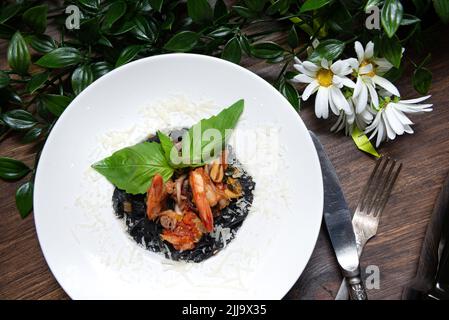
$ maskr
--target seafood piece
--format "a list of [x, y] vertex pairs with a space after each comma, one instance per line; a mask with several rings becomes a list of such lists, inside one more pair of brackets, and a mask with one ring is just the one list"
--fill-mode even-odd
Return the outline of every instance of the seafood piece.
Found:
[[239, 180], [229, 177], [228, 176], [227, 182], [227, 186], [224, 192], [228, 199], [238, 198], [242, 197], [243, 193], [243, 189], [241, 185], [238, 181]]
[[183, 218], [183, 213], [179, 214], [179, 213], [172, 210], [165, 210], [159, 214], [160, 218], [160, 222], [163, 228], [170, 230], [174, 230], [176, 226]]
[[214, 224], [212, 211], [208, 200], [206, 196], [206, 184], [204, 179], [205, 175], [203, 168], [198, 168], [189, 172], [189, 180], [193, 195], [193, 200], [198, 210], [200, 218], [204, 225], [207, 232], [212, 232]]
[[224, 150], [219, 158], [213, 161], [207, 166], [209, 175], [211, 180], [216, 183], [221, 183], [223, 179], [225, 170], [227, 169], [227, 164], [226, 162], [227, 158], [227, 154], [226, 150]]
[[189, 250], [194, 248], [196, 243], [200, 240], [203, 234], [204, 230], [204, 226], [203, 224], [196, 214], [190, 211], [186, 211], [183, 216], [181, 221], [178, 222], [173, 230], [164, 229], [161, 235], [162, 240], [164, 240], [172, 244], [175, 249], [180, 251]]
[[147, 215], [148, 219], [153, 220], [157, 218], [163, 207], [167, 194], [162, 176], [160, 174], [156, 174], [153, 178], [151, 185], [147, 192]]

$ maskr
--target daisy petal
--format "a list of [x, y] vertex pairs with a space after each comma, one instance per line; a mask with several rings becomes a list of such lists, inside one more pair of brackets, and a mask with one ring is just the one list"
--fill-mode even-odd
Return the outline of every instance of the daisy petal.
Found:
[[324, 87], [320, 87], [317, 94], [315, 102], [315, 113], [317, 118], [321, 118], [327, 119], [329, 114], [328, 109], [329, 109], [328, 105], [329, 95], [329, 89]]
[[356, 101], [356, 113], [360, 114], [361, 113], [365, 110], [368, 104], [368, 90], [365, 85], [363, 85], [360, 94], [357, 96]]
[[368, 89], [370, 96], [370, 100], [372, 104], [373, 104], [375, 108], [378, 108], [379, 106], [379, 98], [377, 93], [374, 87], [375, 86], [370, 83], [369, 82], [366, 86]]
[[364, 50], [362, 44], [358, 41], [357, 40], [354, 44], [355, 49], [359, 63], [361, 63], [364, 59]]
[[388, 105], [385, 109], [385, 113], [384, 115], [387, 120], [388, 123], [391, 128], [396, 134], [401, 135], [404, 133], [404, 128], [402, 122], [397, 118], [395, 113], [394, 112], [394, 107]]
[[385, 112], [381, 114], [383, 115], [382, 116], [383, 122], [385, 125], [387, 135], [390, 140], [394, 140], [396, 136], [396, 134], [394, 130], [393, 130], [391, 126], [388, 118]]
[[319, 85], [318, 81], [315, 80], [312, 82], [305, 88], [303, 93], [302, 94], [302, 99], [305, 101], [314, 93], [318, 90], [319, 86]]
[[418, 98], [406, 100], [402, 100], [399, 102], [403, 103], [408, 104], [413, 104], [421, 102], [425, 100], [426, 100], [432, 96], [430, 95], [426, 95], [428, 96], [425, 96]]
[[367, 74], [373, 71], [373, 67], [372, 64], [368, 64], [359, 68], [359, 73], [362, 74]]
[[304, 67], [310, 70], [315, 72], [319, 70], [320, 68], [320, 67], [313, 63], [309, 61], [304, 61], [303, 63]]
[[314, 81], [315, 79], [305, 74], [298, 74], [300, 75], [296, 75], [292, 80], [295, 82], [306, 83], [310, 83]]
[[391, 93], [396, 96], [400, 97], [400, 94], [396, 87], [388, 80], [384, 78], [377, 75], [376, 75], [372, 77], [373, 82]]
[[366, 46], [364, 53], [365, 60], [366, 59], [371, 59], [373, 57], [374, 53], [374, 43], [371, 41], [369, 41]]
[[348, 102], [345, 98], [341, 90], [334, 86], [332, 86], [330, 90], [331, 94], [330, 99], [331, 97], [332, 101], [339, 110], [344, 110], [347, 114], [351, 114], [353, 110], [351, 110]]

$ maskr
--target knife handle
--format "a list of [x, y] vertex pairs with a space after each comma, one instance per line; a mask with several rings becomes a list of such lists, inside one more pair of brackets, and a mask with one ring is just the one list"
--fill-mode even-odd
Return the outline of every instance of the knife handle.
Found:
[[353, 277], [348, 277], [347, 280], [348, 284], [349, 294], [351, 300], [368, 300], [367, 296], [363, 282], [360, 277], [361, 276], [355, 276]]

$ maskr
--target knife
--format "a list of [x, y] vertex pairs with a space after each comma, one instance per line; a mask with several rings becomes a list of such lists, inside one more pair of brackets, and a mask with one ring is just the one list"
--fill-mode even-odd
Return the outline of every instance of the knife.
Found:
[[324, 189], [324, 219], [332, 245], [334, 249], [338, 263], [348, 284], [350, 298], [353, 300], [367, 300], [367, 297], [361, 276], [355, 237], [350, 213], [334, 168], [326, 154], [321, 143], [314, 134], [310, 132], [313, 141], [317, 150], [321, 166]]

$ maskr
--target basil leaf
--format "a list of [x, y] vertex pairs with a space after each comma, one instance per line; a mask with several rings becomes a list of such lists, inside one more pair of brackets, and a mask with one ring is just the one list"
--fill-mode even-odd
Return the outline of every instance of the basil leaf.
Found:
[[254, 57], [264, 59], [273, 59], [283, 55], [284, 51], [284, 49], [275, 43], [273, 42], [259, 42], [261, 43], [253, 44], [251, 47], [251, 53]]
[[1, 157], [0, 158], [0, 178], [9, 181], [17, 180], [23, 177], [31, 171], [31, 170], [27, 165], [20, 161], [11, 158]]
[[304, 4], [302, 5], [300, 9], [300, 13], [302, 13], [318, 9], [325, 6], [325, 5], [329, 4], [332, 0], [306, 0]]
[[143, 46], [139, 45], [133, 45], [124, 49], [120, 54], [116, 62], [115, 68], [116, 66], [116, 68], [129, 62], [135, 58], [143, 48]]
[[37, 65], [48, 68], [62, 68], [80, 63], [82, 59], [81, 55], [78, 49], [71, 47], [60, 47], [48, 53], [39, 59], [36, 63]]
[[25, 110], [19, 109], [14, 109], [3, 114], [2, 118], [5, 123], [12, 129], [17, 130], [24, 130], [29, 129], [36, 125], [38, 121], [34, 118], [32, 114]]
[[88, 65], [82, 65], [74, 70], [72, 74], [71, 80], [72, 88], [75, 94], [77, 95], [82, 91], [94, 81], [94, 76], [90, 66]]
[[33, 207], [33, 191], [34, 187], [33, 182], [30, 181], [23, 184], [16, 190], [16, 194], [15, 198], [16, 202], [16, 206], [22, 218], [24, 218], [28, 216], [31, 211]]
[[122, 149], [114, 153], [109, 157], [102, 160], [92, 165], [94, 169], [104, 176], [113, 184], [120, 189], [124, 190], [128, 193], [135, 194], [142, 194], [146, 193], [155, 174], [161, 174], [165, 181], [173, 175], [174, 169], [168, 163], [164, 155], [161, 145], [153, 142], [144, 142], [133, 146]]
[[403, 8], [401, 2], [398, 0], [386, 0], [383, 6], [381, 14], [381, 19], [382, 25], [389, 38], [393, 37], [397, 30], [402, 20], [403, 12]]
[[286, 82], [280, 87], [280, 91], [283, 95], [290, 103], [296, 110], [299, 110], [300, 104], [299, 94], [294, 86], [288, 82]]
[[5, 87], [8, 86], [8, 85], [10, 81], [9, 75], [5, 72], [1, 70], [0, 71], [0, 89]]
[[191, 31], [181, 31], [173, 36], [164, 46], [164, 49], [171, 51], [181, 52], [185, 52], [189, 51], [193, 49], [197, 43], [199, 39], [199, 34], [196, 33]]
[[449, 23], [449, 2], [446, 0], [433, 0], [433, 2], [434, 8], [440, 18], [443, 23]]
[[211, 20], [213, 16], [213, 12], [212, 8], [207, 0], [187, 0], [187, 9], [189, 17], [191, 17], [194, 22], [199, 23], [205, 22]]
[[427, 94], [430, 88], [432, 81], [432, 73], [426, 68], [419, 68], [414, 71], [412, 82], [414, 87], [417, 92], [423, 95]]
[[43, 135], [44, 129], [43, 127], [36, 126], [27, 131], [23, 136], [21, 140], [22, 143], [29, 143], [33, 142]]
[[47, 16], [48, 6], [45, 4], [41, 5], [39, 5], [31, 8], [25, 11], [22, 17], [24, 22], [35, 32], [38, 33], [44, 33], [47, 26]]
[[33, 93], [38, 89], [48, 80], [49, 72], [43, 72], [41, 73], [40, 73], [33, 75], [29, 82], [27, 84], [26, 89], [29, 93]]
[[111, 4], [108, 9], [104, 17], [103, 24], [103, 26], [107, 29], [111, 28], [113, 24], [125, 14], [127, 6], [125, 1], [116, 1]]
[[38, 52], [43, 53], [48, 53], [57, 48], [57, 44], [53, 38], [47, 35], [32, 35], [26, 38], [26, 39], [32, 48]]
[[330, 60], [334, 60], [342, 54], [345, 47], [345, 43], [339, 40], [333, 39], [327, 39], [329, 40], [322, 41], [315, 49], [312, 53], [309, 58], [310, 61], [317, 62], [321, 61], [323, 59]]
[[20, 3], [16, 3], [18, 4], [9, 4], [11, 5], [2, 6], [0, 13], [0, 24], [2, 24], [6, 22], [17, 14], [20, 10], [22, 6]]
[[55, 116], [59, 117], [70, 103], [71, 101], [70, 97], [60, 95], [52, 94], [46, 94], [41, 96], [40, 100], [47, 110], [51, 112]]
[[149, 0], [149, 2], [152, 8], [156, 11], [161, 12], [164, 1], [165, 0]]
[[[225, 146], [230, 134], [230, 129], [234, 129], [244, 108], [244, 100], [240, 100], [229, 107], [223, 110], [218, 114], [207, 119], [203, 119], [188, 130], [188, 137], [183, 137], [182, 144], [183, 154], [182, 152], [183, 163], [179, 164], [178, 167], [195, 166], [202, 165], [216, 155], [208, 152], [219, 148], [220, 150]], [[207, 140], [204, 133], [210, 129], [220, 132], [220, 139]], [[185, 153], [185, 150], [189, 150], [189, 159]]]
[[298, 47], [299, 43], [298, 35], [296, 29], [294, 25], [292, 25], [292, 27], [288, 33], [287, 38], [287, 42], [289, 46], [293, 49]]
[[171, 159], [171, 151], [173, 150], [174, 146], [174, 144], [169, 136], [165, 134], [160, 131], [158, 131], [157, 134], [160, 141], [161, 146], [164, 153], [165, 157], [172, 167], [175, 167]]
[[388, 61], [392, 63], [395, 68], [399, 68], [401, 63], [402, 55], [402, 47], [398, 37], [390, 38], [384, 36], [381, 40], [381, 48], [382, 54]]
[[7, 58], [9, 66], [15, 71], [21, 74], [27, 73], [29, 67], [31, 62], [31, 57], [26, 43], [24, 39], [18, 30], [13, 36], [10, 42], [7, 53]]
[[97, 79], [111, 71], [113, 68], [110, 64], [105, 61], [102, 61], [94, 63], [91, 65], [91, 69], [93, 73], [94, 77], [94, 79]]
[[222, 56], [222, 58], [237, 64], [240, 62], [242, 53], [239, 40], [235, 37], [232, 37], [226, 44], [223, 49]]

